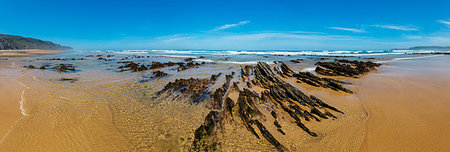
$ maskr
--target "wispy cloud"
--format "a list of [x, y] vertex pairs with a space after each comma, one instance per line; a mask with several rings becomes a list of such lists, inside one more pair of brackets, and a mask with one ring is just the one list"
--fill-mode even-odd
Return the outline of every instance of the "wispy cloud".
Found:
[[184, 34], [173, 34], [175, 35], [170, 35], [158, 37], [156, 37], [156, 39], [161, 40], [164, 42], [169, 42], [183, 40], [190, 39], [193, 37], [187, 36]]
[[438, 20], [438, 22], [446, 25], [450, 27], [450, 21], [448, 20]]
[[395, 30], [408, 31], [417, 31], [418, 29], [417, 27], [409, 26], [393, 25], [385, 25], [379, 24], [374, 26], [378, 28], [389, 29]]
[[331, 35], [327, 35], [307, 34], [296, 34], [280, 32], [275, 32], [277, 33], [265, 33], [245, 34], [239, 34], [221, 37], [224, 39], [244, 41], [249, 40], [273, 39], [281, 38], [282, 39], [301, 39], [308, 40], [306, 39], [313, 40], [354, 40], [355, 38], [349, 36]]
[[341, 30], [345, 31], [349, 31], [357, 33], [365, 33], [368, 32], [362, 29], [349, 28], [339, 27], [329, 27], [329, 29]]
[[223, 30], [234, 27], [244, 25], [250, 23], [250, 21], [241, 21], [241, 22], [234, 24], [227, 24], [214, 28], [213, 31], [218, 31]]

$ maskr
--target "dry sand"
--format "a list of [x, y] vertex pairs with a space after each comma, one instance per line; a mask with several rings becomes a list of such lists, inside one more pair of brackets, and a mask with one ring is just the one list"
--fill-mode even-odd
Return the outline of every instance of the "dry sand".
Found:
[[59, 50], [44, 50], [30, 49], [28, 50], [0, 50], [0, 57], [20, 57], [33, 56], [49, 54], [61, 53], [65, 51]]

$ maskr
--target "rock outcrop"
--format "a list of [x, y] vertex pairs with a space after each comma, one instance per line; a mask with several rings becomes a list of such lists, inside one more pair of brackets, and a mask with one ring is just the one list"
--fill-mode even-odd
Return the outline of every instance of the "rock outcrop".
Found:
[[[275, 111], [289, 116], [294, 120], [292, 125], [297, 126], [308, 134], [315, 137], [317, 134], [308, 128], [303, 122], [314, 120], [319, 122], [323, 119], [336, 118], [338, 117], [331, 112], [343, 113], [334, 107], [327, 104], [321, 100], [314, 96], [308, 96], [295, 87], [284, 81], [280, 78], [271, 70], [269, 65], [263, 62], [258, 62], [257, 66], [241, 66], [241, 81], [251, 82], [253, 85], [262, 89], [259, 93], [245, 85], [240, 89], [235, 81], [230, 87], [232, 75], [226, 75], [226, 79], [223, 85], [214, 91], [211, 100], [205, 100], [211, 103], [211, 111], [206, 117], [204, 122], [195, 132], [195, 137], [191, 151], [214, 151], [220, 148], [220, 140], [218, 134], [223, 133], [218, 130], [226, 131], [223, 126], [229, 122], [240, 123], [245, 129], [257, 138], [255, 139], [266, 140], [271, 144], [279, 151], [288, 151], [288, 149], [284, 146], [273, 136], [273, 132], [269, 131], [267, 125], [275, 125], [276, 131], [284, 135], [286, 134], [278, 121], [278, 115]], [[296, 74], [283, 62], [282, 65], [278, 70], [284, 74], [291, 77]], [[264, 107], [274, 107], [269, 115], [265, 115], [261, 110], [263, 104], [268, 104], [273, 105]], [[238, 93], [237, 101], [233, 101], [228, 95], [231, 93]], [[274, 123], [265, 123], [268, 116], [275, 117]], [[233, 121], [233, 119], [239, 119], [242, 121]], [[280, 109], [276, 109], [275, 107], [280, 107]]]
[[333, 62], [318, 62], [316, 63], [317, 67], [316, 66], [315, 72], [322, 75], [333, 76], [334, 76], [357, 77], [358, 76], [366, 73], [377, 69], [375, 68], [381, 66], [381, 64], [372, 62], [370, 61], [359, 61], [353, 60], [337, 59]]
[[309, 72], [299, 72], [293, 75], [295, 77], [302, 82], [306, 83], [310, 85], [318, 87], [329, 88], [336, 91], [341, 91], [349, 93], [353, 93], [352, 91], [342, 86], [344, 84], [349, 84], [345, 82], [329, 78], [322, 78], [315, 75]]

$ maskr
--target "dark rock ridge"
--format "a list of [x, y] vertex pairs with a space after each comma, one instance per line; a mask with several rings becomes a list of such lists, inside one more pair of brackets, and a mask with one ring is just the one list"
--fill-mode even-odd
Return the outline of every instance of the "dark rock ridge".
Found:
[[135, 63], [131, 61], [128, 61], [124, 62], [119, 62], [122, 63], [127, 63], [125, 64], [127, 65], [121, 66], [118, 68], [122, 70], [120, 71], [125, 71], [129, 70], [134, 72], [143, 71], [147, 71], [149, 68], [143, 64], [142, 65]]
[[[275, 125], [276, 131], [283, 135], [287, 134], [282, 129], [277, 117], [281, 113], [288, 115], [294, 120], [292, 124], [297, 126], [311, 136], [318, 136], [301, 122], [314, 120], [318, 122], [323, 119], [336, 118], [335, 114], [331, 112], [343, 113], [336, 108], [329, 105], [316, 97], [306, 95], [298, 89], [281, 79], [273, 73], [268, 64], [260, 62], [255, 66], [241, 66], [241, 77], [243, 82], [250, 82], [254, 85], [263, 89], [259, 94], [244, 84], [241, 90], [235, 81], [230, 87], [232, 75], [226, 75], [226, 79], [223, 85], [214, 91], [211, 98], [206, 102], [211, 102], [211, 111], [206, 117], [204, 122], [195, 132], [195, 138], [190, 151], [214, 151], [220, 148], [221, 143], [218, 134], [222, 133], [226, 124], [232, 122], [236, 125], [241, 125], [258, 139], [262, 139], [266, 140], [270, 143], [279, 151], [288, 151], [288, 149], [279, 142], [268, 129], [267, 125]], [[261, 110], [261, 104], [271, 104], [273, 108], [271, 112], [267, 117]], [[291, 75], [296, 74], [284, 63], [278, 70], [283, 72], [287, 75]], [[238, 93], [237, 101], [233, 101], [228, 95], [231, 93]], [[265, 123], [268, 116], [273, 116], [276, 120], [272, 123]], [[235, 124], [239, 121], [232, 121], [237, 118], [242, 120], [240, 124]]]
[[208, 93], [207, 90], [210, 84], [216, 81], [217, 77], [221, 75], [221, 73], [220, 73], [216, 75], [212, 75], [208, 80], [208, 78], [202, 79], [197, 78], [181, 79], [177, 79], [173, 82], [170, 82], [160, 91], [156, 94], [166, 94], [166, 96], [169, 96], [174, 93], [181, 93], [184, 98], [190, 98], [193, 103], [197, 103], [201, 101], [205, 98]]
[[382, 65], [380, 64], [369, 61], [365, 62], [366, 61], [347, 60], [343, 59], [339, 60], [340, 59], [337, 59], [333, 62], [318, 62], [316, 63], [317, 67], [316, 66], [315, 72], [322, 75], [333, 76], [334, 76], [356, 77], [365, 73], [376, 70], [376, 67], [378, 67]]
[[168, 74], [161, 71], [157, 71], [153, 72], [153, 73], [155, 77], [156, 78], [160, 78], [165, 76], [168, 75]]
[[[206, 102], [207, 108], [212, 109], [205, 118], [203, 123], [195, 130], [194, 139], [190, 151], [215, 151], [220, 150], [222, 143], [221, 135], [229, 131], [227, 126], [239, 127], [237, 129], [244, 128], [258, 140], [266, 140], [279, 151], [290, 151], [279, 140], [275, 138], [274, 134], [284, 135], [288, 134], [283, 131], [283, 125], [291, 125], [296, 126], [307, 134], [314, 137], [319, 135], [307, 127], [303, 121], [320, 122], [325, 119], [336, 119], [343, 112], [312, 95], [307, 95], [284, 80], [289, 79], [294, 79], [301, 83], [307, 83], [311, 85], [352, 93], [351, 91], [341, 86], [345, 82], [327, 78], [322, 78], [307, 72], [295, 72], [288, 67], [283, 61], [279, 67], [272, 68], [266, 63], [262, 62], [258, 62], [256, 66], [246, 65], [241, 66], [241, 75], [234, 78], [234, 73], [226, 75], [223, 84], [213, 91], [209, 91], [211, 85], [217, 81], [221, 74], [213, 75], [209, 78], [201, 79], [189, 78], [191, 79], [178, 79], [173, 82], [169, 82], [158, 94], [168, 97], [173, 95], [177, 97], [182, 97], [187, 99], [193, 103]], [[372, 70], [372, 64], [364, 62], [343, 60], [338, 63], [342, 62], [351, 66]], [[268, 123], [268, 117], [273, 117], [272, 121]]]
[[[75, 67], [71, 64], [61, 64], [57, 65], [52, 68], [50, 69], [52, 69], [59, 72], [74, 71], [75, 71]], [[31, 69], [35, 69], [37, 68], [33, 65], [27, 65], [29, 66], [23, 66], [26, 68]], [[40, 67], [39, 68], [39, 69], [44, 70], [46, 70], [48, 66], [49, 67], [51, 66], [47, 65], [44, 65]]]
[[164, 63], [156, 62], [152, 62], [151, 67], [150, 65], [150, 69], [154, 69], [166, 67], [169, 67], [177, 65], [179, 66], [183, 66], [185, 64], [182, 62], [175, 62], [177, 63], [173, 62]]
[[60, 65], [53, 67], [53, 70], [61, 72], [70, 71], [75, 71], [75, 69], [73, 65], [71, 64], [60, 64]]
[[78, 81], [78, 78], [61, 78], [57, 81], [66, 81], [71, 83], [75, 83], [74, 82]]
[[37, 39], [31, 38], [21, 37], [23, 36], [8, 35], [0, 34], [0, 50], [9, 50], [28, 49], [47, 49], [51, 50], [66, 49], [71, 49], [70, 47], [62, 46], [58, 44], [53, 43], [49, 41], [45, 41]]
[[280, 75], [285, 78], [295, 77], [300, 81], [296, 81], [299, 83], [303, 82], [313, 86], [327, 88], [329, 88], [336, 91], [343, 91], [349, 93], [353, 93], [351, 90], [347, 89], [342, 86], [343, 84], [347, 84], [346, 82], [340, 81], [334, 79], [328, 78], [322, 78], [315, 75], [309, 72], [300, 72], [296, 73], [292, 70], [290, 69], [288, 65], [283, 62], [281, 62], [281, 66], [279, 67], [274, 67], [274, 71], [275, 71]]
[[329, 88], [336, 91], [341, 91], [346, 92], [351, 94], [354, 93], [350, 90], [342, 86], [344, 84], [348, 84], [348, 83], [341, 81], [329, 78], [322, 78], [315, 75], [309, 72], [299, 72], [293, 75], [295, 77], [302, 82], [306, 83], [310, 85], [318, 87]]

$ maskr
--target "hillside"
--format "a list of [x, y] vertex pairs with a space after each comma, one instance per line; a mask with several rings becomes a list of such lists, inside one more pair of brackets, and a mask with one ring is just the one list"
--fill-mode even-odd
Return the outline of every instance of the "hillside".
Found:
[[37, 39], [24, 37], [21, 36], [9, 35], [0, 34], [0, 50], [10, 50], [29, 49], [44, 49], [53, 50], [66, 49], [70, 49], [72, 48], [66, 46], [62, 46], [58, 44], [53, 43], [49, 41], [45, 41]]

